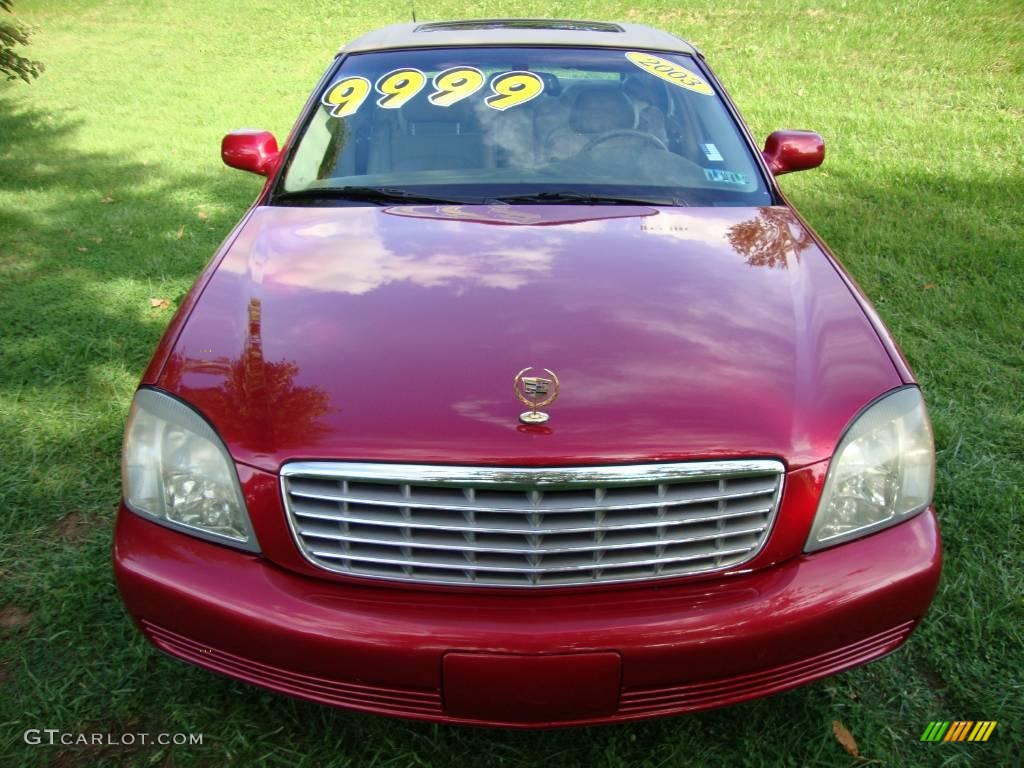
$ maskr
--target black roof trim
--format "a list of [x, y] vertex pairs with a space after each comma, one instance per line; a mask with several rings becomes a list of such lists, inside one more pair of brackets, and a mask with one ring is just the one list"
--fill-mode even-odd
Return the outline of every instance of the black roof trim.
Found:
[[427, 23], [418, 25], [413, 32], [460, 31], [495, 29], [572, 31], [618, 33], [624, 32], [622, 27], [615, 23], [566, 20], [532, 19], [480, 19]]
[[371, 31], [343, 45], [340, 52], [344, 54], [409, 49], [498, 47], [509, 46], [603, 48], [625, 50], [677, 52], [690, 55], [698, 53], [692, 45], [666, 32], [639, 24], [564, 20], [502, 19], [484, 19], [395, 24]]

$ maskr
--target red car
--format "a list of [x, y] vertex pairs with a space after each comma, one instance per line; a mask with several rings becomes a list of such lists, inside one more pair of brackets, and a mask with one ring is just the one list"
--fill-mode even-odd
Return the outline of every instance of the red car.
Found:
[[782, 691], [884, 656], [904, 642], [928, 609], [940, 574], [941, 544], [933, 505], [934, 449], [928, 417], [914, 376], [868, 301], [780, 191], [774, 176], [820, 165], [824, 142], [811, 131], [778, 131], [760, 152], [725, 91], [694, 46], [642, 25], [505, 20], [397, 25], [346, 44], [317, 86], [282, 150], [267, 132], [235, 131], [222, 142], [226, 164], [267, 176], [266, 186], [184, 300], [143, 377], [128, 420], [114, 562], [122, 597], [143, 632], [160, 650], [201, 667], [299, 698], [356, 710], [454, 723], [531, 727], [622, 721], [717, 707]]

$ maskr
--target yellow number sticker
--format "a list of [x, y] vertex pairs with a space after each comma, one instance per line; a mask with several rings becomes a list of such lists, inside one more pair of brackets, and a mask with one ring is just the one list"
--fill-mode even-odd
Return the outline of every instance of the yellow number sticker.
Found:
[[370, 83], [365, 77], [353, 76], [344, 79], [333, 85], [322, 97], [322, 103], [326, 106], [332, 108], [331, 113], [334, 117], [342, 118], [354, 114], [365, 100], [370, 92]]
[[391, 71], [382, 76], [375, 84], [376, 91], [384, 95], [376, 101], [378, 106], [385, 109], [399, 109], [423, 89], [427, 81], [426, 75], [421, 70], [410, 68], [404, 68]]
[[437, 74], [433, 80], [434, 93], [430, 94], [428, 98], [431, 104], [442, 107], [448, 107], [478, 91], [484, 84], [486, 79], [481, 71], [472, 67], [463, 66], [447, 69]]
[[493, 79], [490, 86], [494, 95], [488, 96], [485, 100], [486, 105], [491, 108], [500, 111], [522, 104], [540, 95], [544, 88], [543, 80], [536, 74], [525, 71], [511, 71], [500, 74]]
[[650, 54], [635, 52], [629, 52], [625, 54], [626, 58], [638, 67], [659, 78], [683, 88], [705, 95], [714, 95], [714, 92], [709, 84], [696, 74], [677, 64]]

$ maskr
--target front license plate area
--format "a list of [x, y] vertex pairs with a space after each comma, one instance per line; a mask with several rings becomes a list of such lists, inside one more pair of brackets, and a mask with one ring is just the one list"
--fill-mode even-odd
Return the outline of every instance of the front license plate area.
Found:
[[621, 656], [616, 652], [540, 655], [525, 655], [449, 652], [443, 658], [443, 677], [442, 690], [445, 712], [448, 716], [499, 723], [550, 723], [574, 721], [609, 716], [617, 711], [621, 682]]

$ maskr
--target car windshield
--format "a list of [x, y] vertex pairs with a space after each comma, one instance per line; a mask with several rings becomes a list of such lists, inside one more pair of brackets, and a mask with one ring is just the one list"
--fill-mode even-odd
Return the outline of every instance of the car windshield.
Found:
[[644, 202], [671, 205], [768, 205], [772, 199], [748, 145], [717, 91], [692, 57], [670, 53], [603, 49], [478, 47], [375, 52], [346, 56], [319, 95], [320, 104], [305, 125], [273, 200], [279, 203], [306, 200], [346, 200], [364, 204], [412, 202]]

